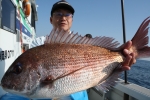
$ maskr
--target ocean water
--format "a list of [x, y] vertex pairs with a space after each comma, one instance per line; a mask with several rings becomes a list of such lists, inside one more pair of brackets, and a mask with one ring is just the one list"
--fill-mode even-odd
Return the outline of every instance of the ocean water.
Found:
[[[137, 61], [133, 66], [132, 64], [131, 70], [127, 71], [127, 79], [129, 82], [137, 84], [146, 88], [150, 89], [150, 61], [142, 60], [137, 60]], [[122, 73], [121, 78], [124, 79], [124, 73]]]

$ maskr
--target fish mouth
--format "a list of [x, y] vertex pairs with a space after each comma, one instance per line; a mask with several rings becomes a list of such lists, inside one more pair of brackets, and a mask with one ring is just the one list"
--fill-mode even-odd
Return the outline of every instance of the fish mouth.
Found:
[[1, 86], [5, 91], [15, 94], [13, 93], [18, 94], [25, 94], [23, 93], [27, 94], [25, 93], [30, 92], [31, 89], [28, 89], [28, 86], [26, 82], [25, 85], [21, 85], [20, 83], [16, 82], [11, 82], [7, 80], [9, 79], [3, 79], [1, 83]]
[[17, 91], [19, 90], [11, 89], [14, 87], [10, 88], [9, 86], [9, 89], [6, 85], [2, 85], [3, 90], [9, 93], [14, 94], [22, 95], [22, 91]]
[[20, 95], [26, 97], [30, 97], [36, 93], [34, 92], [36, 92], [38, 87], [33, 88], [31, 89], [27, 89], [26, 85], [25, 87], [21, 89], [14, 85], [10, 85], [2, 84], [1, 85], [3, 89], [4, 90], [10, 93]]
[[29, 95], [25, 92], [23, 91], [19, 91], [8, 89], [4, 88], [6, 89], [3, 89], [9, 93], [22, 96], [24, 97], [28, 97], [27, 98], [31, 96]]
[[14, 84], [12, 85], [3, 84], [2, 82], [1, 86], [3, 89], [7, 91], [12, 90], [18, 90], [17, 87], [18, 86]]

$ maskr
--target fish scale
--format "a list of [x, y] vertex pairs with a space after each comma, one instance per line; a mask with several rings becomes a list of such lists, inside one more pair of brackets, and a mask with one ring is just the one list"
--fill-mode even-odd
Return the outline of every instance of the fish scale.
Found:
[[[110, 54], [119, 57], [116, 55], [119, 55], [118, 52], [110, 53], [110, 50], [109, 50], [102, 48], [90, 46], [85, 45], [85, 47], [82, 45], [69, 45], [66, 50], [62, 47], [66, 47], [65, 44], [49, 44], [51, 45], [44, 46], [44, 48], [42, 48], [42, 46], [37, 47], [40, 49], [36, 50], [36, 53], [38, 53], [38, 58], [39, 59], [43, 59], [41, 62], [38, 63], [41, 65], [45, 65], [40, 69], [45, 69], [48, 71], [40, 72], [43, 73], [49, 74], [53, 75], [53, 78], [56, 79], [53, 83], [50, 83], [53, 85], [46, 86], [46, 87], [42, 89], [37, 90], [38, 92], [37, 91], [38, 96], [36, 96], [37, 98], [40, 97], [48, 98], [50, 94], [55, 97], [55, 96], [66, 95], [74, 92], [80, 91], [92, 86], [97, 85], [101, 78], [102, 80], [106, 74], [108, 70], [104, 71], [104, 75], [101, 73], [104, 67], [111, 63], [115, 61], [116, 60], [112, 58], [114, 57], [109, 57]], [[33, 49], [31, 49], [30, 54], [33, 54], [34, 51], [35, 53], [34, 47]], [[61, 53], [61, 56], [58, 56], [56, 50], [59, 50], [59, 53]], [[52, 92], [48, 91], [49, 90], [45, 91], [46, 89], [45, 88], [47, 88], [51, 88]], [[45, 50], [47, 50], [52, 53], [49, 55], [47, 55], [47, 51]], [[68, 74], [68, 76], [64, 77], [63, 76], [63, 74]], [[58, 80], [57, 79], [60, 75], [61, 76], [63, 77], [61, 78]], [[44, 56], [39, 56], [39, 55], [46, 55], [45, 59], [44, 58]], [[50, 49], [49, 51], [49, 48], [53, 48], [53, 45], [55, 49]], [[73, 51], [72, 47], [75, 48]], [[59, 48], [63, 48], [62, 52], [61, 49]], [[34, 60], [34, 58], [31, 59], [33, 60], [32, 63]], [[108, 57], [109, 59], [111, 61], [108, 61]], [[33, 55], [37, 55], [37, 54], [35, 54]], [[39, 61], [37, 60], [36, 60], [34, 61]], [[42, 77], [42, 75], [41, 73], [41, 77]], [[41, 94], [42, 92], [43, 96]], [[113, 59], [114, 61], [111, 60]], [[115, 67], [114, 65], [114, 67], [113, 70]], [[80, 70], [77, 69], [82, 69]], [[89, 73], [86, 72], [91, 72]], [[43, 76], [44, 77], [47, 75]]]
[[[53, 84], [54, 84], [58, 87], [56, 89], [55, 91], [57, 95], [57, 93], [56, 91], [57, 89], [58, 93], [67, 94], [76, 91], [80, 88], [84, 88], [83, 89], [87, 88], [87, 86], [91, 86], [92, 81], [94, 85], [98, 83], [99, 82], [98, 80], [103, 76], [101, 72], [101, 75], [100, 73], [102, 69], [104, 65], [105, 66], [109, 63], [111, 62], [107, 61], [106, 63], [105, 59], [107, 59], [106, 55], [105, 55], [100, 52], [100, 54], [96, 54], [98, 55], [91, 53], [91, 52], [94, 51], [95, 54], [95, 52], [94, 50], [91, 49], [94, 48], [91, 46], [92, 48], [88, 49], [85, 50], [85, 49], [82, 45], [76, 45], [77, 46], [76, 49], [74, 49], [74, 52], [73, 52], [72, 48], [70, 46], [71, 50], [68, 47], [66, 51], [63, 48], [63, 51], [58, 51], [62, 53], [62, 54], [65, 54], [63, 58], [63, 55], [61, 57], [56, 54], [55, 54], [52, 52], [56, 50], [50, 51], [54, 55], [50, 56], [48, 56], [54, 58], [50, 66], [52, 72], [51, 74], [54, 76], [55, 76], [54, 79], [61, 75], [61, 73], [59, 75], [57, 69], [59, 69], [59, 72], [63, 72], [68, 73], [69, 75], [65, 77], [61, 78], [57, 84], [57, 81], [59, 80], [55, 80]], [[58, 43], [58, 48], [65, 47], [65, 46], [59, 44]], [[97, 46], [96, 48], [96, 53], [97, 53], [99, 48]], [[85, 54], [89, 54], [90, 56], [86, 57], [85, 56], [84, 58]], [[48, 58], [44, 60], [48, 61], [50, 61], [45, 63], [47, 63], [51, 62], [50, 60], [47, 60]], [[62, 64], [63, 65], [63, 62], [65, 66], [56, 66]], [[58, 88], [61, 88], [62, 90], [58, 92]], [[44, 50], [39, 49], [38, 53], [41, 53], [39, 52]], [[71, 55], [67, 55], [66, 59], [65, 56], [68, 53]], [[55, 49], [57, 50], [56, 46], [57, 44], [55, 44]], [[91, 72], [91, 74], [87, 75], [89, 74], [86, 72]], [[81, 68], [81, 70], [77, 71], [76, 70]], [[77, 87], [77, 84], [80, 84], [79, 87]], [[65, 87], [66, 85], [63, 84], [68, 84], [67, 87]], [[109, 52], [111, 51], [107, 50], [105, 51]], [[47, 92], [47, 95], [49, 95], [49, 92]], [[78, 50], [78, 46], [81, 48], [79, 49]], [[115, 55], [118, 54], [116, 51]], [[64, 91], [67, 89], [68, 92]], [[81, 46], [84, 48], [82, 50]], [[86, 52], [90, 52], [90, 53], [84, 53]], [[101, 54], [105, 56], [104, 57], [102, 56], [101, 55]], [[73, 74], [69, 73], [70, 72], [74, 73]], [[72, 57], [72, 53], [74, 54]], [[112, 53], [108, 53], [106, 54], [110, 54]], [[90, 83], [90, 85], [88, 84], [86, 83]], [[74, 44], [73, 47], [75, 47]], [[90, 54], [91, 54], [93, 55], [91, 56]], [[100, 59], [103, 58], [103, 60]], [[105, 62], [105, 63], [103, 62], [104, 60]], [[88, 69], [90, 68], [91, 66], [91, 69]], [[52, 70], [55, 69], [55, 71]], [[75, 71], [75, 72], [71, 72], [73, 71]], [[49, 45], [52, 46], [54, 45]], [[75, 53], [73, 53], [76, 52], [76, 55]], [[88, 68], [86, 68], [87, 67], [88, 65]], [[83, 80], [82, 82], [80, 81]], [[60, 83], [63, 82], [65, 83]], [[42, 89], [41, 91], [43, 92]], [[76, 51], [78, 51], [77, 53]], [[48, 64], [44, 64], [46, 65]], [[47, 66], [46, 68], [48, 68]], [[94, 81], [93, 79], [94, 77]], [[104, 52], [104, 49], [103, 50]], [[67, 50], [67, 53], [66, 52]], [[56, 56], [58, 57], [55, 57]], [[88, 63], [89, 62], [91, 63]], [[61, 70], [62, 68], [62, 71]], [[70, 75], [71, 74], [71, 77]], [[105, 74], [104, 75], [105, 77]], [[94, 76], [91, 76], [92, 75]], [[72, 80], [73, 79], [75, 80]], [[88, 80], [85, 80], [86, 79]], [[73, 84], [74, 83], [76, 84]], [[63, 90], [63, 92], [62, 91]]]
[[[109, 90], [111, 86], [114, 86], [115, 82], [118, 78], [121, 72], [119, 68], [125, 57], [122, 52], [123, 50], [122, 46], [117, 46], [120, 44], [116, 41], [112, 41], [115, 39], [108, 37], [97, 37], [93, 38], [83, 37], [77, 34], [70, 33], [63, 30], [53, 29], [50, 34], [46, 39], [44, 44], [33, 48], [28, 50], [18, 57], [7, 70], [1, 81], [1, 86], [2, 84], [3, 89], [11, 93], [25, 96], [29, 98], [58, 98], [80, 91], [85, 90], [92, 87], [96, 87], [96, 89], [104, 92]], [[150, 16], [143, 21], [135, 35], [132, 39], [132, 45], [129, 51], [135, 53], [135, 58], [150, 57], [150, 48], [148, 45], [148, 25], [150, 21]]]

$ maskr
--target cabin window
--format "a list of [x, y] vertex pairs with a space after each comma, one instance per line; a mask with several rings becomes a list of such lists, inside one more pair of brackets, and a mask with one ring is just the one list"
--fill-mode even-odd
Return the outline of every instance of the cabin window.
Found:
[[13, 33], [15, 32], [15, 22], [16, 12], [14, 4], [10, 1], [12, 0], [2, 0], [1, 5], [2, 5], [2, 9], [1, 14], [2, 12], [2, 17], [1, 22], [2, 28]]

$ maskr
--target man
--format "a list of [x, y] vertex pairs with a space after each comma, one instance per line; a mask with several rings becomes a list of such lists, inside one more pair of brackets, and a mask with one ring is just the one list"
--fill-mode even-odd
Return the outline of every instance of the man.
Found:
[[[74, 8], [67, 2], [63, 0], [61, 1], [59, 1], [54, 4], [51, 11], [50, 23], [53, 25], [53, 28], [58, 28], [60, 30], [62, 29], [68, 32], [69, 31], [70, 33], [70, 29], [72, 25], [74, 12], [75, 12]], [[121, 46], [123, 52], [126, 58], [125, 59], [123, 63], [122, 64], [123, 67], [120, 68], [120, 70], [129, 70], [131, 65], [136, 62], [134, 53], [128, 51], [130, 48], [132, 44], [131, 40], [130, 42], [129, 40], [128, 42]], [[79, 92], [72, 94], [68, 97], [61, 98], [63, 99], [61, 100], [66, 100], [64, 99], [71, 100], [88, 100], [88, 97], [86, 91], [82, 91], [80, 92]], [[33, 42], [32, 46], [34, 47], [35, 46], [40, 45], [44, 43], [45, 37], [41, 37], [43, 38], [38, 38], [34, 41]], [[89, 35], [91, 36], [87, 35], [86, 36], [90, 38], [91, 37], [93, 36]]]

